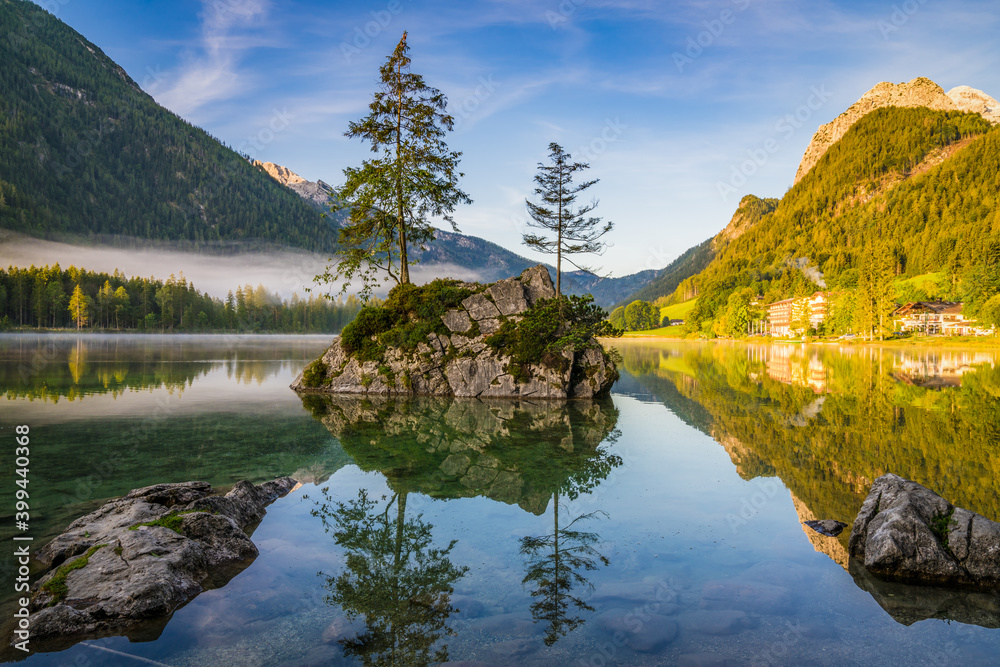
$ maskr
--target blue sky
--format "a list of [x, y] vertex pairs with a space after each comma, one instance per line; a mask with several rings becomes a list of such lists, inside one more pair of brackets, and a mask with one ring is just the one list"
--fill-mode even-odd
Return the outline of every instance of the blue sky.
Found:
[[[364, 116], [383, 61], [407, 29], [414, 70], [447, 95], [458, 126], [447, 142], [462, 153], [463, 186], [475, 202], [455, 211], [460, 229], [533, 257], [520, 243], [533, 176], [553, 140], [592, 167], [587, 176], [601, 179], [590, 191], [601, 200], [597, 213], [616, 225], [607, 254], [591, 262], [618, 276], [662, 265], [725, 227], [743, 193], [780, 197], [789, 187], [802, 154], [817, 126], [833, 119], [876, 83], [928, 76], [946, 89], [966, 84], [1000, 98], [1000, 8], [995, 1], [925, 0], [847, 2], [772, 0], [475, 0], [461, 3], [426, 0], [345, 1], [267, 0], [47, 0], [38, 2], [103, 49], [163, 105], [232, 146], [263, 160], [280, 163], [309, 179], [340, 183], [343, 167], [358, 165], [369, 153], [366, 146], [342, 136], [349, 122]], [[760, 165], [745, 182], [733, 178], [733, 170], [754, 157]]]

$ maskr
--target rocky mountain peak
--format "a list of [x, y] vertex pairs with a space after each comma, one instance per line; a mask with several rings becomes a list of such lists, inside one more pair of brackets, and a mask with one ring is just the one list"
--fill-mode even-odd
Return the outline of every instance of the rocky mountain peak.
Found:
[[288, 186], [295, 184], [308, 182], [306, 179], [293, 172], [286, 167], [270, 162], [255, 161], [252, 164], [260, 168], [277, 181], [282, 184]]
[[1000, 124], [1000, 102], [980, 90], [963, 85], [949, 90], [947, 95], [956, 105], [959, 110], [969, 112], [978, 113], [994, 124]]
[[900, 83], [881, 82], [864, 94], [860, 99], [834, 120], [818, 128], [805, 152], [794, 179], [794, 184], [803, 178], [833, 144], [841, 138], [859, 119], [877, 109], [890, 106], [903, 107], [925, 107], [935, 110], [977, 112], [994, 124], [1000, 123], [1000, 103], [981, 91], [965, 86], [959, 86], [946, 93], [941, 86], [925, 77], [918, 77], [908, 82]]

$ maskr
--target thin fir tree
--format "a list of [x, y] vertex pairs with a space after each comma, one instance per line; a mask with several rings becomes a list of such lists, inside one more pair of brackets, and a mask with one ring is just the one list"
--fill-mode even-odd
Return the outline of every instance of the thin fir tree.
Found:
[[[614, 227], [612, 222], [602, 222], [602, 218], [587, 216], [598, 206], [598, 200], [594, 199], [588, 204], [574, 208], [578, 195], [600, 181], [596, 179], [573, 185], [574, 174], [589, 168], [589, 163], [571, 162], [571, 156], [558, 144], [554, 142], [549, 145], [549, 166], [538, 162], [538, 172], [534, 179], [537, 185], [533, 193], [540, 197], [540, 204], [526, 200], [529, 217], [528, 226], [546, 231], [547, 235], [528, 233], [523, 234], [523, 244], [544, 254], [556, 254], [556, 296], [561, 295], [561, 267], [564, 256], [580, 254], [602, 254], [608, 244], [599, 240]], [[581, 271], [594, 274], [595, 269], [581, 266], [566, 256], [565, 260]]]
[[406, 32], [380, 71], [380, 84], [369, 107], [369, 114], [358, 122], [351, 122], [345, 136], [365, 140], [377, 157], [363, 162], [360, 168], [345, 168], [345, 183], [333, 193], [333, 211], [348, 211], [348, 217], [339, 234], [339, 262], [315, 278], [320, 283], [343, 281], [341, 293], [346, 291], [352, 279], [362, 279], [362, 295], [368, 296], [382, 273], [398, 284], [410, 283], [408, 251], [410, 247], [422, 248], [435, 237], [430, 218], [442, 218], [458, 231], [451, 215], [458, 204], [472, 201], [458, 186], [460, 153], [448, 149], [443, 137], [453, 128], [454, 120], [447, 112], [447, 99], [440, 91], [427, 85], [421, 76], [410, 71], [409, 47]]

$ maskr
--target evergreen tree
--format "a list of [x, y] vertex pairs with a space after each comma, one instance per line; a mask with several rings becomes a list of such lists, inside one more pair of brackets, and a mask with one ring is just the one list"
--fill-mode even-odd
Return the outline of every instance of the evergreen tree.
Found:
[[398, 284], [410, 283], [408, 251], [410, 245], [424, 250], [424, 244], [435, 237], [429, 217], [441, 217], [458, 230], [450, 215], [458, 203], [471, 203], [471, 199], [458, 187], [460, 152], [450, 151], [442, 138], [453, 128], [454, 119], [446, 111], [447, 99], [440, 91], [425, 84], [422, 76], [411, 72], [406, 32], [380, 71], [380, 85], [369, 107], [370, 113], [359, 122], [351, 122], [345, 136], [366, 141], [378, 157], [363, 162], [360, 168], [344, 169], [346, 181], [335, 193], [334, 211], [348, 210], [348, 219], [340, 229], [340, 263], [316, 277], [317, 282], [328, 283], [343, 280], [342, 292], [346, 291], [353, 277], [363, 281], [362, 292], [367, 298], [381, 271]]
[[76, 285], [70, 299], [68, 307], [78, 330], [88, 324], [88, 313], [90, 302], [90, 298], [83, 294], [80, 285]]
[[[528, 226], [543, 230], [556, 236], [552, 238], [531, 233], [523, 234], [523, 243], [533, 249], [546, 254], [555, 254], [557, 275], [556, 284], [557, 296], [561, 295], [561, 265], [564, 255], [584, 254], [589, 253], [601, 255], [608, 244], [598, 240], [613, 228], [613, 222], [602, 223], [601, 217], [586, 217], [599, 204], [596, 199], [589, 204], [574, 209], [574, 204], [579, 194], [597, 183], [598, 178], [573, 186], [573, 177], [576, 172], [589, 168], [589, 163], [571, 162], [571, 155], [565, 152], [559, 144], [553, 142], [549, 145], [551, 165], [538, 164], [538, 172], [534, 179], [537, 185], [533, 192], [541, 198], [540, 205], [526, 200], [529, 217]], [[590, 273], [594, 271], [578, 265], [567, 257], [566, 260], [578, 269]]]

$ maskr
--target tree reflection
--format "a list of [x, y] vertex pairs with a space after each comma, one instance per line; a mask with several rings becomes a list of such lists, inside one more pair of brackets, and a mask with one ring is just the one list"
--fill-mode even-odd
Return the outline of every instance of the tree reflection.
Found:
[[[392, 495], [380, 512], [379, 502], [369, 499], [366, 490], [360, 490], [357, 498], [346, 503], [332, 500], [328, 488], [323, 488], [324, 502], [317, 502], [311, 514], [320, 518], [325, 528], [347, 552], [345, 570], [336, 576], [320, 573], [329, 592], [325, 602], [341, 606], [349, 620], [364, 618], [366, 629], [354, 637], [338, 640], [346, 656], [359, 658], [364, 665], [424, 665], [448, 661], [447, 645], [439, 644], [440, 640], [455, 633], [447, 624], [448, 617], [456, 611], [450, 601], [454, 583], [466, 573], [468, 568], [454, 566], [448, 557], [456, 541], [443, 548], [432, 547], [432, 525], [423, 521], [420, 515], [409, 520], [405, 518], [407, 493]], [[395, 517], [389, 516], [395, 505]]]
[[[621, 433], [616, 426], [619, 412], [610, 398], [592, 401], [542, 402], [503, 400], [361, 397], [343, 396], [302, 398], [305, 406], [329, 429], [362, 470], [379, 470], [397, 499], [412, 491], [442, 499], [480, 496], [515, 505], [532, 514], [543, 515], [551, 498], [554, 508], [552, 533], [520, 539], [520, 550], [527, 563], [523, 584], [532, 588], [532, 618], [547, 625], [545, 641], [549, 646], [584, 622], [580, 612], [594, 610], [581, 598], [581, 589], [590, 586], [584, 574], [610, 562], [594, 548], [600, 536], [582, 529], [584, 522], [604, 513], [597, 510], [566, 521], [559, 502], [592, 493], [623, 460], [609, 451]], [[348, 505], [327, 503], [329, 507], [318, 512], [339, 518], [329, 520], [339, 543], [368, 559], [375, 539], [355, 537], [389, 529], [375, 520], [371, 507], [348, 514]], [[349, 607], [353, 597], [369, 602], [380, 596], [392, 596], [388, 583], [372, 578], [373, 593], [362, 595], [361, 585], [347, 585], [361, 576], [348, 573], [332, 579], [332, 599], [355, 617], [366, 612], [360, 607]], [[429, 615], [440, 607], [441, 625], [424, 627], [412, 639], [432, 643], [449, 633], [443, 624], [449, 609], [446, 599], [438, 605], [422, 602]], [[430, 587], [431, 594], [450, 593], [451, 581], [465, 573], [446, 562], [451, 545], [424, 560], [442, 559], [440, 588]], [[369, 631], [357, 640], [385, 652], [392, 643], [374, 636], [387, 630], [373, 630], [368, 616]], [[347, 570], [369, 572], [367, 562], [351, 555]], [[389, 573], [396, 565], [387, 552], [383, 557]], [[407, 606], [408, 598], [391, 598], [389, 604]], [[362, 528], [349, 528], [350, 521], [361, 522]], [[423, 549], [430, 545], [429, 528]], [[422, 660], [432, 656], [426, 647]], [[401, 610], [395, 618], [407, 618]], [[345, 650], [359, 644], [344, 644]]]
[[580, 572], [596, 570], [598, 562], [607, 567], [611, 561], [592, 546], [601, 539], [596, 533], [578, 530], [574, 527], [578, 522], [585, 521], [604, 512], [593, 512], [577, 516], [567, 525], [561, 528], [559, 524], [559, 491], [553, 494], [554, 503], [553, 530], [551, 535], [521, 537], [521, 554], [527, 557], [527, 573], [521, 583], [535, 587], [530, 594], [535, 600], [529, 608], [535, 621], [547, 624], [544, 642], [550, 646], [584, 622], [583, 617], [571, 615], [578, 610], [593, 611], [595, 609], [573, 594], [574, 587], [578, 585], [594, 588]]

